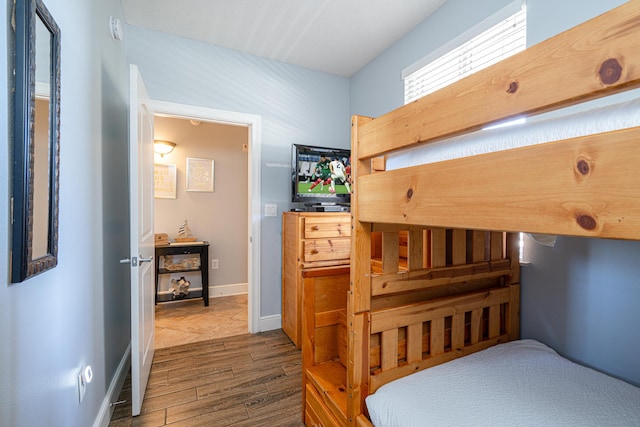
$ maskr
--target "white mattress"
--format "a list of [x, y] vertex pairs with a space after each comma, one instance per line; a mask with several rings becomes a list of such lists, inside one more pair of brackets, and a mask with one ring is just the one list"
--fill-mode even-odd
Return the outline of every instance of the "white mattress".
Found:
[[519, 147], [622, 129], [640, 126], [640, 98], [569, 115], [528, 123], [494, 129], [483, 130], [397, 152], [388, 156], [386, 166], [390, 170], [498, 151]]
[[533, 340], [522, 340], [502, 344], [416, 373], [387, 384], [365, 400], [375, 427], [474, 426], [640, 426], [640, 389], [629, 384], [567, 360], [545, 345]]

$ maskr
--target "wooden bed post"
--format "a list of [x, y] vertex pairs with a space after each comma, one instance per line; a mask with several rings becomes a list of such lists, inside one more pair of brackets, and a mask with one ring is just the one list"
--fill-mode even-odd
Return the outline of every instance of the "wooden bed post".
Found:
[[[347, 421], [349, 426], [355, 426], [356, 416], [365, 412], [364, 399], [368, 394], [370, 331], [369, 319], [371, 290], [370, 284], [371, 262], [371, 224], [357, 222], [358, 196], [357, 180], [352, 183], [351, 206], [352, 229], [351, 248], [351, 274], [349, 295], [347, 307], [348, 337], [348, 355], [347, 378], [348, 395], [347, 406]], [[363, 161], [358, 160], [358, 128], [373, 119], [354, 115], [352, 121], [352, 132], [351, 163], [352, 176], [360, 177], [371, 173], [371, 161], [367, 159]]]

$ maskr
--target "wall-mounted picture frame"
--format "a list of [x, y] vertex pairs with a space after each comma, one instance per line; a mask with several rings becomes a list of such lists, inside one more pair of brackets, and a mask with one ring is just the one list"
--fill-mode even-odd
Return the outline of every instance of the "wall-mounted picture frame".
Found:
[[187, 191], [192, 192], [214, 192], [214, 160], [210, 159], [192, 158], [186, 158], [186, 168]]
[[163, 199], [176, 199], [176, 164], [160, 164], [156, 163], [154, 166], [154, 198]]

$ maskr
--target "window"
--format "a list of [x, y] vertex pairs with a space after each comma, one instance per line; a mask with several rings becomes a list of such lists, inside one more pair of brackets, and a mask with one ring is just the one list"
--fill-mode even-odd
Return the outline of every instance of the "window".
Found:
[[467, 76], [483, 69], [525, 49], [526, 45], [526, 7], [523, 1], [519, 0], [509, 5], [489, 18], [403, 71], [403, 76], [405, 91], [404, 97], [406, 104], [435, 91]]

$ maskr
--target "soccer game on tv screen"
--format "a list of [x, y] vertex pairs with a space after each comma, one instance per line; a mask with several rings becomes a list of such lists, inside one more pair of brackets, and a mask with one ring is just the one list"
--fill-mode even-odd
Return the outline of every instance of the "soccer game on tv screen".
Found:
[[320, 197], [325, 196], [329, 197], [342, 194], [345, 195], [351, 193], [351, 178], [350, 174], [351, 168], [349, 151], [332, 149], [325, 152], [314, 149], [306, 150], [301, 148], [298, 154], [298, 163], [297, 192], [301, 195], [318, 196]]

